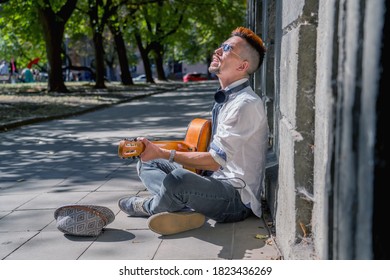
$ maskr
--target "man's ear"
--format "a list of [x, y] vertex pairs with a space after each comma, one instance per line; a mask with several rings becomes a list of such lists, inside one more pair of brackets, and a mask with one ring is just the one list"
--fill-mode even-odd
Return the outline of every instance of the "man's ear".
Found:
[[249, 67], [249, 62], [245, 60], [246, 61], [243, 61], [241, 65], [237, 68], [237, 70], [242, 71], [246, 71]]

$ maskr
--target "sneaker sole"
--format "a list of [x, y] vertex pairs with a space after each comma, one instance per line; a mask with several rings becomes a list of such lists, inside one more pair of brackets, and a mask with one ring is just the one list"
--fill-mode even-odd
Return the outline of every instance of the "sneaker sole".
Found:
[[159, 234], [164, 235], [170, 235], [179, 233], [198, 228], [204, 225], [206, 219], [204, 215], [199, 213], [193, 212], [176, 212], [174, 213], [164, 212], [151, 216], [147, 221], [149, 229]]

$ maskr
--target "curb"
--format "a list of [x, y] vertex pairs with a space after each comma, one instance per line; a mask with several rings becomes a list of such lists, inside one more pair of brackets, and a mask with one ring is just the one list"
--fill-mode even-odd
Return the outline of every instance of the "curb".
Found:
[[154, 95], [163, 93], [167, 91], [176, 90], [177, 88], [171, 89], [166, 89], [140, 95], [134, 96], [127, 98], [114, 102], [108, 104], [104, 104], [93, 106], [89, 108], [84, 109], [77, 112], [70, 113], [50, 116], [32, 118], [10, 123], [8, 124], [0, 125], [0, 133], [4, 132], [21, 127], [27, 125], [48, 121], [67, 118], [69, 117], [81, 115], [87, 113], [92, 112], [113, 106], [118, 104], [130, 102], [133, 100], [140, 99]]

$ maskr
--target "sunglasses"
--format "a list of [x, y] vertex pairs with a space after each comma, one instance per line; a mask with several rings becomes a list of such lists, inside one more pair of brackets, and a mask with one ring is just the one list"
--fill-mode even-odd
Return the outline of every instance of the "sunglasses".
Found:
[[224, 51], [222, 52], [228, 53], [226, 52], [230, 52], [234, 54], [240, 58], [240, 59], [245, 60], [245, 59], [240, 56], [240, 55], [233, 51], [233, 47], [229, 44], [223, 43], [225, 44], [221, 44], [220, 48]]

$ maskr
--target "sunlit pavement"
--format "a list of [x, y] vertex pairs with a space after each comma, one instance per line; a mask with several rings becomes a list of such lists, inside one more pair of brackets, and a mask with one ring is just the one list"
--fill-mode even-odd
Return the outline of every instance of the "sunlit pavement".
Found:
[[[183, 139], [188, 124], [194, 117], [209, 118], [215, 89], [217, 83], [192, 83], [179, 90], [163, 93], [121, 104], [82, 115], [26, 126], [0, 134], [0, 260], [103, 260], [132, 259], [136, 260], [191, 259], [203, 260], [214, 259], [279, 259], [279, 254], [264, 220], [252, 217], [243, 222], [220, 224], [208, 219], [204, 226], [198, 229], [175, 235], [163, 237], [149, 230], [146, 224], [146, 219], [129, 217], [118, 208], [117, 202], [122, 196], [134, 194], [144, 195], [148, 194], [135, 173], [135, 160], [119, 158], [117, 154], [118, 143], [121, 139], [139, 136], [146, 136], [161, 139]], [[101, 205], [109, 208], [116, 214], [116, 218], [97, 238], [85, 237], [76, 237], [65, 235], [57, 229], [53, 213], [60, 206], [74, 203]]]

